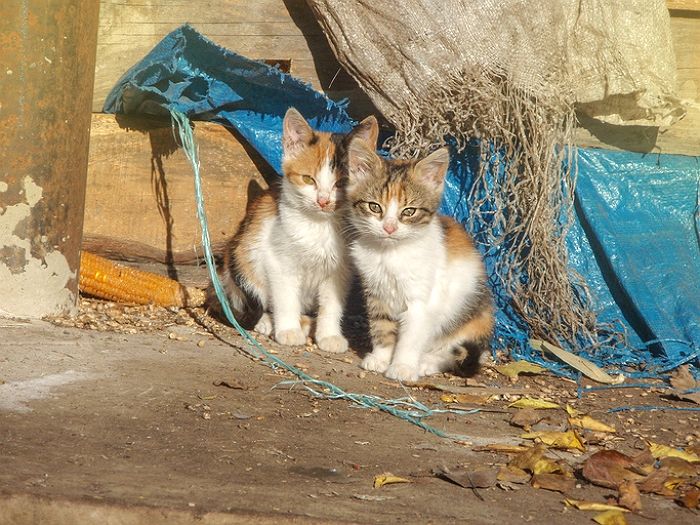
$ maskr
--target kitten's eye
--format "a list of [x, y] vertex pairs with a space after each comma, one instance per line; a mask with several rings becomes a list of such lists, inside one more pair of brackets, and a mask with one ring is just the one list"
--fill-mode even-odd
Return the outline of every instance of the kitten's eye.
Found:
[[346, 185], [347, 181], [348, 180], [344, 177], [337, 180], [336, 181], [334, 185], [337, 188], [342, 188]]
[[410, 217], [414, 215], [416, 211], [416, 208], [408, 207], [409, 208], [405, 208], [402, 212], [402, 216], [406, 217]]
[[317, 183], [316, 182], [313, 177], [307, 175], [303, 175], [302, 178], [303, 182], [308, 185], [314, 185]]
[[368, 204], [368, 208], [374, 213], [381, 213], [382, 209], [380, 205], [377, 203], [373, 202], [369, 202]]

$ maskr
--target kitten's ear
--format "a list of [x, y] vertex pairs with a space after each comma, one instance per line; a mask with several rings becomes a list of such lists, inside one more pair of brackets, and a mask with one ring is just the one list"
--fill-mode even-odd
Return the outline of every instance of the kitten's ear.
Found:
[[440, 148], [423, 159], [416, 164], [414, 170], [415, 175], [418, 179], [436, 189], [441, 189], [443, 184], [444, 180], [449, 164], [449, 152], [447, 148]]
[[366, 178], [372, 176], [380, 161], [379, 157], [375, 154], [374, 147], [369, 146], [364, 139], [355, 136], [351, 141], [348, 150], [348, 172], [351, 183], [357, 182]]
[[369, 147], [376, 150], [379, 131], [377, 119], [371, 115], [362, 120], [351, 132], [350, 135], [354, 138], [362, 139]]
[[312, 140], [314, 132], [302, 115], [294, 108], [289, 108], [285, 115], [283, 123], [283, 148], [285, 157], [291, 157], [295, 155]]

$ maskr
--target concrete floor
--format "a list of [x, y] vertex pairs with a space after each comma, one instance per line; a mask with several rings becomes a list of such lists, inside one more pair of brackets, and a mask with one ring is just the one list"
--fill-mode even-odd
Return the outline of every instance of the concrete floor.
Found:
[[[565, 508], [559, 493], [529, 488], [507, 491], [495, 487], [474, 492], [433, 477], [432, 469], [442, 466], [494, 467], [505, 462], [502, 455], [473, 451], [473, 445], [518, 442], [519, 431], [508, 424], [508, 409], [463, 416], [437, 417], [430, 423], [469, 437], [469, 446], [452, 443], [384, 413], [359, 409], [346, 402], [315, 399], [302, 388], [278, 384], [289, 377], [274, 371], [237, 351], [240, 339], [228, 330], [222, 342], [197, 325], [175, 322], [134, 334], [61, 327], [44, 321], [0, 321], [0, 524], [135, 523], [493, 523], [590, 523], [591, 514]], [[351, 391], [372, 393], [393, 398], [406, 396], [408, 392], [381, 377], [360, 371], [358, 355], [328, 356], [310, 348], [294, 349], [276, 348], [281, 357]], [[693, 515], [667, 499], [650, 497], [644, 512], [658, 523], [689, 523]], [[411, 478], [413, 483], [373, 489], [373, 476], [388, 471]], [[550, 376], [547, 389], [562, 400], [574, 396], [574, 385]], [[604, 490], [583, 484], [573, 496], [579, 499], [601, 499]], [[492, 374], [479, 377], [483, 384], [506, 392], [512, 385]], [[441, 393], [417, 389], [410, 392], [425, 403], [438, 403]], [[652, 428], [674, 424], [662, 416], [647, 416]], [[698, 426], [686, 418], [678, 437]], [[636, 516], [629, 523], [645, 523]]]

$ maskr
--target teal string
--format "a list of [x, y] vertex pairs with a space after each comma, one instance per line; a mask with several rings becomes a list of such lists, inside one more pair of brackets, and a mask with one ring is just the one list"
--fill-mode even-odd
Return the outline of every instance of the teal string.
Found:
[[[184, 152], [193, 169], [198, 218], [200, 222], [202, 233], [202, 242], [207, 269], [217, 297], [222, 307], [225, 317], [249, 345], [249, 349], [243, 349], [250, 355], [261, 359], [264, 363], [273, 368], [286, 370], [296, 376], [304, 386], [316, 396], [331, 399], [345, 399], [363, 408], [377, 409], [409, 422], [437, 436], [457, 440], [468, 440], [468, 437], [448, 434], [423, 422], [423, 418], [437, 414], [456, 411], [432, 409], [414, 400], [388, 400], [372, 395], [350, 393], [331, 383], [313, 378], [301, 370], [272, 354], [236, 321], [217, 273], [212, 251], [201, 183], [200, 164], [197, 147], [188, 117], [178, 110], [170, 109], [173, 132], [178, 134]], [[457, 411], [461, 413], [468, 414], [480, 411], [476, 409], [472, 411]], [[397, 408], [400, 406], [408, 406], [409, 408]]]

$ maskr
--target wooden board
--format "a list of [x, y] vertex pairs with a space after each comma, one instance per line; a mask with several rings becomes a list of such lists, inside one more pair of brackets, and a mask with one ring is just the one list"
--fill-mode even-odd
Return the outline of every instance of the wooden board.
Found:
[[[292, 73], [335, 99], [349, 98], [351, 116], [361, 118], [377, 110], [336, 60], [317, 22], [304, 0], [209, 0], [205, 2], [182, 0], [101, 0], [101, 8], [93, 109], [100, 111], [107, 93], [126, 70], [140, 59], [170, 31], [187, 22], [219, 44], [254, 59], [290, 59]], [[649, 127], [618, 127], [584, 119], [577, 135], [577, 144], [588, 146], [694, 155], [700, 155], [700, 55], [698, 51], [700, 39], [700, 0], [666, 0], [672, 16], [671, 25], [675, 53], [677, 58], [679, 93], [682, 98], [692, 101], [684, 120], [665, 130]]]
[[577, 143], [582, 146], [603, 147], [613, 149], [621, 149], [642, 152], [670, 153], [700, 156], [700, 51], [700, 14], [691, 10], [692, 6], [700, 3], [689, 1], [683, 2], [667, 2], [675, 6], [684, 5], [684, 11], [671, 11], [671, 30], [677, 67], [678, 93], [680, 97], [688, 102], [687, 115], [677, 123], [665, 129], [645, 126], [612, 126], [589, 119], [582, 119], [577, 135]]
[[326, 93], [333, 99], [350, 98], [352, 116], [362, 118], [373, 111], [373, 105], [337, 61], [312, 13], [304, 0], [210, 0], [206, 2], [179, 0], [101, 0], [93, 110], [100, 113], [106, 96], [124, 72], [147, 54], [165, 35], [185, 23], [189, 23], [196, 29], [218, 44], [252, 59], [291, 59], [291, 73]]
[[[93, 114], [86, 197], [83, 247], [96, 253], [123, 260], [148, 259], [163, 262], [193, 262], [202, 256], [199, 223], [197, 219], [192, 170], [184, 154], [174, 139], [169, 122]], [[195, 136], [198, 142], [202, 169], [203, 186], [212, 243], [220, 244], [233, 234], [245, 213], [249, 193], [255, 194], [278, 177], [257, 154], [248, 149], [228, 130], [217, 124], [197, 122], [195, 128]]]

